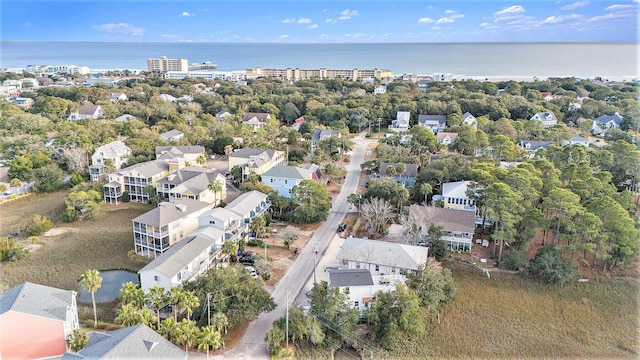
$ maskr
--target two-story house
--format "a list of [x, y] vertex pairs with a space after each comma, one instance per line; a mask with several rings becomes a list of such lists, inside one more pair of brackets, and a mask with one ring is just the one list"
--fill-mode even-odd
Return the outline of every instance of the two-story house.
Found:
[[173, 245], [181, 240], [198, 227], [198, 217], [211, 208], [212, 204], [186, 198], [183, 198], [174, 202], [165, 202], [161, 203], [155, 208], [133, 219], [134, 249], [137, 254], [154, 258], [166, 251]]
[[23, 109], [27, 110], [32, 108], [34, 104], [34, 100], [30, 98], [26, 98], [18, 97], [13, 101], [15, 105]]
[[426, 128], [430, 130], [435, 134], [442, 130], [446, 129], [446, 123], [447, 119], [446, 115], [419, 115], [418, 120], [418, 125]]
[[443, 239], [450, 251], [470, 251], [475, 230], [475, 213], [471, 211], [463, 211], [446, 208], [441, 208], [432, 206], [410, 205], [409, 210], [410, 216], [414, 216], [422, 219], [424, 224], [421, 235], [424, 240], [428, 235], [428, 230], [432, 224], [438, 226], [442, 227], [443, 233], [442, 241]]
[[255, 133], [258, 129], [266, 124], [267, 120], [271, 119], [271, 115], [268, 113], [247, 113], [243, 115], [242, 123], [250, 126]]
[[337, 255], [337, 258], [341, 269], [364, 269], [369, 270], [375, 282], [403, 282], [407, 279], [403, 275], [408, 271], [417, 271], [427, 260], [429, 250], [425, 247], [408, 245], [389, 242], [357, 238], [349, 236], [344, 242]]
[[409, 130], [410, 124], [410, 112], [400, 111], [398, 111], [397, 114], [396, 119], [392, 121], [392, 123], [388, 128], [389, 131], [398, 132], [405, 132]]
[[78, 120], [91, 118], [93, 119], [97, 119], [103, 116], [103, 111], [100, 105], [86, 104], [79, 107], [76, 111], [69, 114], [68, 119], [73, 121]]
[[89, 167], [89, 172], [91, 181], [100, 181], [108, 173], [120, 170], [133, 151], [121, 141], [113, 141], [113, 142], [97, 147], [91, 157], [91, 164]]
[[620, 128], [623, 117], [616, 112], [612, 115], [604, 115], [600, 116], [593, 120], [592, 133], [599, 135], [605, 135], [609, 129], [616, 129]]
[[115, 172], [108, 175], [108, 183], [104, 185], [104, 195], [105, 203], [110, 204], [118, 204], [122, 202], [123, 193], [127, 191], [130, 201], [135, 202], [145, 203], [149, 201], [149, 194], [143, 190], [150, 185], [155, 188], [156, 182], [166, 176], [170, 173], [184, 167], [184, 163], [177, 161], [154, 160], [147, 162], [135, 164]]
[[468, 112], [465, 112], [462, 116], [462, 124], [465, 125], [469, 125], [477, 129], [477, 120], [475, 116]]
[[318, 145], [318, 143], [333, 136], [341, 137], [341, 133], [337, 130], [315, 129], [312, 135], [310, 145], [310, 153], [313, 154]]
[[157, 161], [165, 159], [169, 160], [173, 158], [180, 158], [184, 159], [185, 166], [201, 166], [201, 162], [205, 161], [206, 155], [205, 148], [202, 146], [156, 146], [155, 151]]
[[[205, 202], [210, 203], [216, 206], [227, 196], [226, 179], [223, 175], [218, 172], [209, 172], [201, 168], [195, 167], [190, 167], [172, 173], [161, 179], [156, 182], [156, 191], [161, 197], [170, 201], [174, 201], [183, 198], [188, 198]], [[209, 184], [217, 180], [220, 185], [220, 190], [215, 192], [209, 189]]]
[[578, 135], [574, 135], [570, 140], [563, 140], [561, 143], [562, 146], [573, 145], [578, 145], [583, 146], [588, 148], [591, 142], [587, 139]]
[[529, 158], [533, 158], [534, 157], [536, 152], [541, 149], [546, 149], [554, 143], [551, 141], [529, 140], [522, 140], [519, 142], [519, 146], [528, 152], [529, 156]]
[[452, 144], [457, 137], [459, 133], [439, 131], [436, 135], [436, 143], [444, 145], [448, 145]]
[[302, 181], [305, 180], [318, 180], [316, 173], [311, 170], [293, 166], [277, 166], [270, 169], [263, 174], [261, 178], [263, 183], [279, 193], [278, 194], [289, 199], [291, 198], [292, 189]]
[[394, 180], [400, 184], [406, 187], [413, 187], [415, 184], [418, 171], [418, 166], [415, 164], [403, 163], [404, 171], [398, 171], [401, 166], [399, 166], [399, 163], [392, 163], [380, 162], [378, 169], [378, 173], [376, 176], [379, 178], [390, 178]]
[[543, 127], [551, 127], [557, 125], [558, 121], [554, 113], [552, 112], [539, 112], [535, 114], [529, 119], [532, 120], [541, 121]]
[[177, 141], [183, 138], [185, 134], [181, 131], [174, 129], [160, 134], [160, 136], [163, 140], [171, 142], [173, 141]]
[[258, 175], [262, 175], [268, 170], [276, 166], [285, 165], [285, 155], [283, 151], [267, 149], [251, 148], [242, 148], [228, 155], [228, 170], [230, 173], [234, 166], [240, 166], [242, 169], [242, 181], [245, 181], [248, 177], [250, 173], [254, 173]]
[[351, 307], [357, 310], [360, 318], [364, 318], [367, 310], [369, 310], [369, 306], [374, 293], [374, 281], [370, 271], [366, 269], [331, 269], [327, 271], [327, 284], [328, 288], [338, 288], [340, 292], [346, 294], [349, 300]]
[[[199, 235], [190, 235], [179, 242], [157, 257], [139, 271], [141, 288], [147, 293], [153, 286], [157, 285], [166, 289], [177, 286], [194, 279], [198, 276], [207, 272], [215, 262], [216, 256], [220, 249], [216, 247], [216, 242], [207, 237]], [[209, 229], [209, 233], [217, 232], [219, 238], [224, 238], [224, 231], [217, 229]]]
[[67, 339], [70, 334], [79, 327], [76, 299], [76, 292], [25, 282], [5, 292], [0, 295], [0, 359], [37, 359], [61, 357], [67, 350]]

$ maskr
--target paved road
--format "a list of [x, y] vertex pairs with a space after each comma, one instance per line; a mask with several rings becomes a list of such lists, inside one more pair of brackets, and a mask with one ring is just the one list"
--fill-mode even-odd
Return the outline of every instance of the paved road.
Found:
[[[269, 359], [267, 344], [264, 341], [265, 334], [271, 329], [273, 322], [284, 314], [286, 307], [285, 299], [288, 292], [289, 304], [293, 304], [294, 300], [303, 288], [305, 284], [313, 275], [314, 253], [314, 244], [318, 252], [317, 259], [319, 259], [332, 242], [338, 225], [342, 221], [350, 206], [347, 200], [348, 195], [356, 191], [361, 170], [359, 165], [363, 162], [366, 149], [373, 141], [360, 136], [354, 139], [355, 146], [350, 163], [346, 165], [347, 175], [341, 190], [334, 203], [326, 221], [317, 229], [294, 263], [287, 271], [272, 294], [277, 307], [273, 312], [263, 314], [256, 320], [251, 323], [244, 335], [234, 349], [224, 354], [224, 359]], [[319, 267], [316, 272], [325, 270]]]

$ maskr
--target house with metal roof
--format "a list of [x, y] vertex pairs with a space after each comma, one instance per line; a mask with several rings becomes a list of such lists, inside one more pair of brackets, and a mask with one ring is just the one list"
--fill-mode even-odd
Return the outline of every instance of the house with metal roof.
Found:
[[463, 211], [447, 208], [441, 208], [433, 206], [413, 205], [409, 207], [409, 215], [420, 218], [423, 224], [421, 236], [426, 239], [429, 227], [433, 224], [442, 228], [444, 234], [442, 238], [447, 245], [447, 248], [452, 251], [470, 251], [475, 230], [475, 213], [471, 211]]
[[[161, 197], [170, 201], [174, 201], [183, 198], [187, 198], [210, 203], [216, 206], [227, 197], [226, 178], [219, 172], [213, 172], [197, 167], [189, 167], [172, 173], [161, 179], [156, 182], [156, 191]], [[221, 190], [215, 193], [209, 189], [209, 184], [217, 180], [221, 186]]]
[[[125, 164], [132, 152], [132, 150], [121, 141], [113, 141], [113, 142], [97, 147], [91, 157], [91, 164], [89, 167], [89, 172], [91, 181], [99, 181], [106, 175], [108, 171], [117, 171], [121, 169], [123, 164]], [[108, 164], [111, 168], [107, 167]]]
[[209, 236], [195, 235], [191, 235], [182, 240], [157, 257], [139, 271], [141, 288], [146, 292], [156, 285], [168, 290], [172, 287], [180, 285], [185, 282], [189, 281], [204, 273], [215, 263], [220, 248], [216, 246], [216, 242], [220, 243], [224, 236], [224, 232], [218, 229], [209, 229], [209, 233], [217, 233], [217, 240], [212, 240]]
[[134, 247], [136, 254], [154, 258], [166, 251], [173, 245], [177, 243], [198, 227], [198, 217], [211, 208], [212, 204], [187, 198], [182, 198], [173, 202], [165, 202], [161, 203], [155, 208], [131, 220], [133, 224]]
[[370, 271], [372, 276], [387, 276], [402, 275], [406, 271], [413, 271], [418, 270], [420, 266], [426, 262], [428, 254], [428, 250], [426, 247], [416, 246], [373, 240], [351, 237], [350, 235], [344, 242], [337, 256], [341, 269], [364, 269]]
[[206, 158], [205, 154], [206, 154], [204, 146], [156, 146], [155, 150], [156, 158], [157, 160], [177, 158], [181, 158], [184, 159], [186, 166], [201, 166], [198, 159], [203, 160]]
[[278, 192], [278, 194], [287, 198], [290, 199], [293, 187], [297, 186], [302, 180], [318, 180], [316, 173], [311, 170], [294, 166], [276, 166], [263, 173], [261, 178], [263, 183], [268, 186], [273, 190]]
[[285, 155], [283, 151], [269, 149], [251, 148], [244, 148], [235, 151], [228, 156], [228, 170], [230, 173], [234, 166], [240, 166], [242, 169], [242, 181], [244, 181], [248, 178], [249, 174], [254, 173], [258, 175], [262, 175], [268, 170], [275, 166], [285, 165]]
[[312, 135], [310, 143], [310, 152], [312, 155], [317, 147], [318, 143], [333, 136], [341, 137], [341, 133], [337, 130], [325, 129], [315, 129]]
[[600, 135], [605, 135], [609, 129], [616, 129], [620, 128], [623, 117], [616, 112], [612, 115], [603, 115], [598, 117], [593, 120], [592, 133]]
[[426, 128], [430, 130], [435, 134], [442, 130], [446, 129], [446, 122], [447, 118], [446, 115], [419, 115], [418, 120], [418, 125]]
[[24, 282], [0, 295], [0, 359], [33, 359], [59, 357], [67, 351], [66, 339], [74, 330], [79, 328], [76, 299], [76, 292], [51, 287], [28, 282]]
[[163, 140], [168, 141], [177, 141], [183, 138], [185, 134], [181, 131], [174, 129], [160, 134], [160, 136]]
[[181, 349], [171, 343], [155, 331], [143, 324], [139, 324], [121, 329], [111, 331], [103, 332], [94, 331], [89, 334], [89, 338], [87, 343], [83, 349], [76, 353], [68, 352], [61, 359], [66, 360], [99, 359], [103, 360], [136, 359], [147, 359], [151, 360], [160, 359], [164, 359], [187, 360], [187, 354]]

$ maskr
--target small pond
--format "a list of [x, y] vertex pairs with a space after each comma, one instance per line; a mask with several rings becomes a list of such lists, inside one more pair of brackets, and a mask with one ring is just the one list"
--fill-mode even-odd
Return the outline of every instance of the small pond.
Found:
[[[124, 283], [129, 282], [138, 283], [138, 274], [127, 270], [107, 270], [99, 272], [102, 279], [102, 285], [95, 294], [96, 303], [103, 303], [115, 301], [120, 293], [120, 289]], [[79, 301], [85, 303], [91, 303], [91, 293], [83, 289], [82, 288], [80, 280], [78, 283]]]

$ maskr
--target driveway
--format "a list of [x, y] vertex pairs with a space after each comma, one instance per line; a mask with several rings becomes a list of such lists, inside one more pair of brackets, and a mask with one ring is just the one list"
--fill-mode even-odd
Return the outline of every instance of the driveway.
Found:
[[[251, 322], [243, 337], [232, 350], [224, 354], [225, 359], [269, 359], [268, 347], [264, 340], [265, 335], [271, 329], [273, 321], [284, 315], [286, 307], [286, 298], [292, 304], [313, 274], [314, 256], [314, 246], [318, 253], [316, 261], [331, 247], [332, 251], [336, 251], [335, 246], [339, 247], [339, 237], [335, 237], [337, 226], [343, 219], [351, 205], [347, 201], [348, 195], [356, 191], [361, 170], [359, 165], [363, 162], [365, 151], [374, 140], [366, 139], [362, 136], [354, 138], [355, 148], [350, 162], [346, 166], [347, 174], [343, 186], [332, 207], [327, 219], [315, 232], [294, 263], [280, 281], [272, 294], [277, 307], [274, 311], [262, 314], [259, 318]], [[324, 268], [318, 267], [317, 273], [325, 270]], [[335, 243], [331, 240], [338, 239]]]

